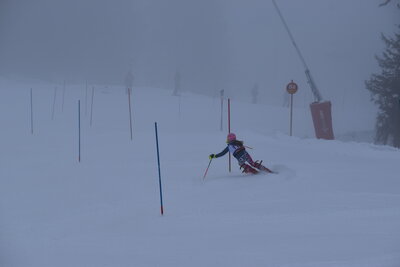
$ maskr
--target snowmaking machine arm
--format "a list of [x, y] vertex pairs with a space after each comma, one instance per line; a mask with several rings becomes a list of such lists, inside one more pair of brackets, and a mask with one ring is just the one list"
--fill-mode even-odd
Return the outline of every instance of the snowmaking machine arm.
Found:
[[306, 68], [305, 73], [307, 77], [307, 81], [312, 91], [314, 98], [315, 102], [319, 102], [322, 101], [322, 97], [313, 79], [312, 78], [311, 74], [308, 68], [307, 70]]
[[314, 102], [318, 102], [322, 101], [322, 97], [311, 75], [311, 73], [306, 63], [304, 58], [301, 53], [300, 49], [299, 49], [289, 28], [282, 14], [281, 13], [279, 8], [275, 1], [276, 0], [272, 0], [272, 1], [279, 16], [291, 40], [293, 45], [295, 48], [298, 55], [304, 66], [307, 79], [307, 81], [310, 87], [314, 97]]

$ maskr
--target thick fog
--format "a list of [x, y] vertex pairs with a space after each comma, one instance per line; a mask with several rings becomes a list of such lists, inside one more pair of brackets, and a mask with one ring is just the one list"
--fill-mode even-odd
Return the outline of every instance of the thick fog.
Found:
[[[135, 77], [135, 86], [173, 87], [175, 73], [180, 72], [182, 90], [214, 94], [217, 90], [224, 89], [233, 96], [242, 96], [250, 99], [250, 92], [256, 83], [259, 87], [261, 102], [281, 96], [284, 87], [292, 78], [299, 84], [303, 100], [308, 102], [313, 99], [307, 84], [303, 66], [270, 0], [120, 0], [116, 1], [96, 0], [0, 0], [0, 76], [30, 77], [60, 82], [65, 79], [78, 82], [87, 80], [98, 83], [123, 84], [125, 74], [131, 69]], [[364, 100], [369, 98], [363, 83], [371, 73], [379, 70], [374, 56], [381, 53], [384, 47], [379, 33], [393, 34], [396, 23], [400, 22], [399, 10], [393, 5], [379, 7], [380, 0], [276, 0], [284, 16], [324, 98], [339, 101], [345, 98], [363, 96]]]

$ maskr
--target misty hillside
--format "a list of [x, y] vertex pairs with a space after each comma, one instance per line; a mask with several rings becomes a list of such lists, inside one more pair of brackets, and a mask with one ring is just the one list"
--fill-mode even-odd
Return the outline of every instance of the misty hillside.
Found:
[[[173, 88], [173, 76], [177, 70], [182, 74], [182, 89], [213, 95], [214, 90], [226, 89], [244, 98], [256, 82], [260, 85], [260, 101], [270, 103], [281, 102], [281, 90], [291, 78], [299, 84], [301, 97], [309, 90], [303, 66], [277, 14], [271, 1], [204, 0], [200, 1], [170, 0], [122, 0], [115, 2], [92, 0], [51, 0], [21, 1], [1, 0], [0, 5], [0, 59], [1, 75], [16, 75], [56, 81], [67, 79], [78, 80], [83, 84], [86, 78], [95, 83], [122, 83], [125, 74], [131, 67], [134, 73], [136, 85], [161, 88]], [[363, 82], [378, 68], [374, 56], [382, 51], [381, 33], [392, 34], [399, 21], [398, 10], [392, 6], [379, 9], [379, 0], [326, 1], [312, 0], [295, 1], [277, 0], [297, 43], [305, 58], [324, 98], [341, 105], [344, 100], [347, 108], [361, 106], [367, 110], [372, 108]], [[312, 96], [304, 95], [308, 102], [312, 101]]]

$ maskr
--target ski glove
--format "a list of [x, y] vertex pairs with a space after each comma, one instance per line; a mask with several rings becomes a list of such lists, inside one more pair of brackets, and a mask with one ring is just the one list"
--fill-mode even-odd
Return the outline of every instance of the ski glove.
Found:
[[209, 157], [210, 160], [214, 158], [216, 158], [215, 154], [210, 154]]

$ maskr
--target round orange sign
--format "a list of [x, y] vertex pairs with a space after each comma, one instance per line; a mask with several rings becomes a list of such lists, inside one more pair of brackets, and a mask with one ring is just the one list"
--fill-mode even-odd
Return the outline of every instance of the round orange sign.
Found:
[[287, 85], [286, 89], [289, 94], [295, 94], [297, 92], [298, 88], [297, 84], [292, 81]]

